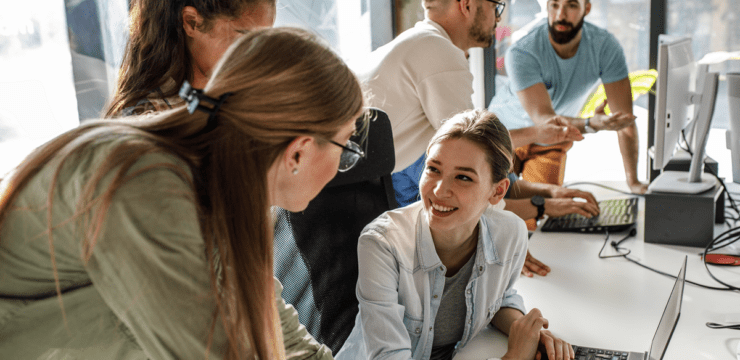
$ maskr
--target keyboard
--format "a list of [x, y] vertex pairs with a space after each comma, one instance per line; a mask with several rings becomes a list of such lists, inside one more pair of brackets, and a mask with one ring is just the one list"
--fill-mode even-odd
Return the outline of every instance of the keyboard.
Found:
[[629, 352], [624, 352], [601, 349], [589, 348], [583, 347], [573, 346], [576, 355], [575, 358], [577, 360], [627, 360], [629, 356]]
[[622, 231], [627, 229], [636, 223], [637, 211], [637, 197], [605, 200], [599, 202], [600, 214], [590, 219], [578, 214], [570, 214], [565, 216], [554, 218], [548, 218], [540, 230], [546, 232], [573, 232], [592, 233], [615, 232]]
[[[577, 345], [572, 345], [575, 355], [575, 360], [630, 360], [636, 357], [640, 359], [645, 358], [642, 354], [609, 350], [576, 346]], [[540, 345], [539, 349], [542, 356], [541, 360], [550, 360], [546, 353], [544, 346]], [[630, 355], [635, 355], [630, 358]]]

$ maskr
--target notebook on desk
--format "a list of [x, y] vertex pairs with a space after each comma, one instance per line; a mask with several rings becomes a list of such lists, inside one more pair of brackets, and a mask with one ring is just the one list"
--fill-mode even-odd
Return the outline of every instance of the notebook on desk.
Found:
[[[685, 256], [684, 262], [679, 272], [666, 306], [653, 338], [649, 352], [630, 352], [572, 345], [576, 354], [575, 359], [580, 360], [662, 360], [671, 338], [680, 315], [684, 287], [687, 258]], [[542, 360], [549, 358], [543, 353]]]
[[578, 214], [570, 214], [565, 216], [553, 218], [548, 218], [541, 228], [542, 232], [581, 232], [585, 233], [606, 232], [604, 231], [615, 232], [625, 230], [636, 223], [637, 215], [637, 197], [629, 198], [605, 200], [599, 202], [600, 215], [592, 218], [588, 218]]

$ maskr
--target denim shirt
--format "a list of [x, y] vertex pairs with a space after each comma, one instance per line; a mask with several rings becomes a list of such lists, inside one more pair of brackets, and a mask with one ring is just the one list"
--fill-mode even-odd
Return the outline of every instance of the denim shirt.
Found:
[[[437, 255], [421, 201], [406, 207], [385, 213], [365, 227], [360, 236], [358, 247], [359, 277], [356, 292], [359, 302], [359, 312], [352, 332], [335, 359], [404, 359], [426, 360], [430, 358], [434, 335], [435, 321], [444, 288], [446, 268]], [[523, 221], [511, 212], [488, 207], [479, 221], [479, 236], [474, 267], [465, 291], [467, 309], [463, 337], [456, 347], [455, 353], [491, 322], [496, 312], [502, 307], [514, 308], [526, 313], [521, 296], [513, 288], [523, 266], [527, 249], [527, 230]]]

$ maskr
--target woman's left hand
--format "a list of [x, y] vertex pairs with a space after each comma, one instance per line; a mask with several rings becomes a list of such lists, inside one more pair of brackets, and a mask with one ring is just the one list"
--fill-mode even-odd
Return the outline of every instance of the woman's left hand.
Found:
[[528, 277], [533, 277], [533, 273], [536, 273], [542, 276], [546, 276], [551, 270], [549, 267], [532, 256], [528, 249], [524, 265], [521, 271], [521, 274]]
[[573, 359], [575, 356], [575, 352], [570, 344], [556, 337], [548, 330], [540, 330], [540, 349], [535, 359], [541, 359], [542, 355], [540, 352], [543, 346], [547, 354], [549, 360], [560, 360]]

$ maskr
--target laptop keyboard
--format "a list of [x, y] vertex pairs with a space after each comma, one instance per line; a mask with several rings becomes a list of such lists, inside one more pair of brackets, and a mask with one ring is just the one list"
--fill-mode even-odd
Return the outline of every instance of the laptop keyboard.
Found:
[[608, 231], [619, 231], [627, 229], [636, 222], [637, 210], [637, 197], [632, 198], [604, 200], [599, 202], [600, 214], [590, 219], [578, 214], [570, 214], [565, 216], [554, 218], [548, 218], [541, 230], [555, 232], [573, 232], [596, 233]]
[[576, 355], [575, 358], [577, 360], [628, 360], [629, 352], [624, 352], [601, 349], [573, 346]]

